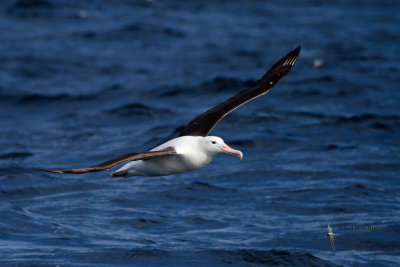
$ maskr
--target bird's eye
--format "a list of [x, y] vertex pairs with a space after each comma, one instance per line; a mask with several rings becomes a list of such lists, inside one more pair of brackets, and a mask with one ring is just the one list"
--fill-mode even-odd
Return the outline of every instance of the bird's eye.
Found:
[[212, 144], [216, 144], [216, 141], [212, 141]]

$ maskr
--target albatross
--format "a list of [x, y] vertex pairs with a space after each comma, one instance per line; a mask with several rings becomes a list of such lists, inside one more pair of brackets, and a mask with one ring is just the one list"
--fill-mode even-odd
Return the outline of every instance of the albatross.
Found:
[[300, 46], [297, 47], [280, 60], [274, 65], [257, 81], [255, 85], [238, 93], [224, 102], [212, 108], [196, 117], [180, 132], [179, 136], [160, 145], [146, 152], [128, 153], [102, 163], [87, 168], [71, 169], [54, 169], [34, 168], [40, 170], [55, 173], [63, 173], [78, 174], [108, 170], [120, 164], [127, 163], [112, 173], [110, 177], [149, 176], [163, 176], [195, 170], [204, 167], [210, 163], [215, 156], [222, 154], [226, 154], [242, 159], [243, 155], [241, 151], [231, 148], [224, 142], [222, 138], [215, 136], [208, 136], [211, 131], [219, 121], [232, 111], [244, 104], [266, 93], [273, 87], [286, 75], [287, 75], [297, 60], [300, 52]]

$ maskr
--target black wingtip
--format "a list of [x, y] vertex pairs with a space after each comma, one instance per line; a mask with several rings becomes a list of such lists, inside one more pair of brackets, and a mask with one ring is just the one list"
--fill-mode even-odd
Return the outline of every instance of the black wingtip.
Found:
[[[274, 85], [280, 81], [283, 77], [287, 75], [296, 62], [298, 58], [300, 53], [301, 47], [299, 44], [294, 50], [290, 51], [287, 55], [282, 58], [266, 72], [264, 76], [256, 83], [259, 85], [264, 86], [267, 84]], [[269, 89], [273, 87], [269, 86]]]
[[288, 68], [289, 66], [289, 69], [295, 64], [298, 58], [300, 53], [301, 47], [299, 44], [295, 49], [291, 51], [285, 56], [278, 61], [267, 73], [275, 70], [276, 71], [283, 67]]
[[289, 55], [290, 53], [299, 54], [299, 53], [301, 49], [301, 45], [297, 45], [297, 47], [290, 52], [289, 51]]
[[290, 63], [290, 65], [294, 65], [294, 64], [297, 60], [299, 56], [301, 49], [301, 45], [298, 45], [295, 49], [288, 53], [280, 62], [286, 59], [286, 62]]
[[297, 59], [299, 57], [301, 49], [301, 45], [299, 45], [292, 51], [295, 56], [296, 54]]

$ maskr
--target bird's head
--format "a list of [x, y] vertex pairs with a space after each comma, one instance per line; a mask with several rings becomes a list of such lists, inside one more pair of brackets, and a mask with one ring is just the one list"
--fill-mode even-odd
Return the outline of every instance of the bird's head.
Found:
[[226, 145], [222, 138], [214, 136], [208, 136], [203, 138], [203, 146], [207, 153], [213, 156], [214, 157], [218, 155], [223, 153], [237, 157], [242, 160], [243, 156], [243, 155], [241, 151], [233, 149]]

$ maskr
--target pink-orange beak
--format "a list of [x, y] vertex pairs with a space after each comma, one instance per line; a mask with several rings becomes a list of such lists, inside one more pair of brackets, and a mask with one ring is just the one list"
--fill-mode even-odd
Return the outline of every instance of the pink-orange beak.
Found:
[[230, 148], [229, 146], [224, 143], [223, 144], [221, 149], [223, 153], [237, 157], [241, 160], [243, 157], [243, 155], [241, 151]]

